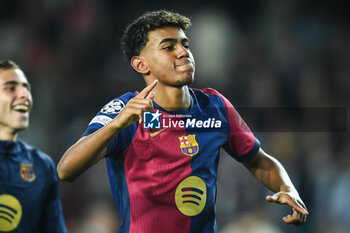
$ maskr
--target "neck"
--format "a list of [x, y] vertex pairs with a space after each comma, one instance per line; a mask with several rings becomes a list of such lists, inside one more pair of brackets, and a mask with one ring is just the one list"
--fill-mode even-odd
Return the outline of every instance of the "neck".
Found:
[[155, 93], [155, 97], [153, 99], [157, 104], [166, 110], [170, 111], [175, 110], [185, 109], [189, 109], [191, 104], [191, 100], [189, 90], [187, 85], [181, 87], [177, 87], [165, 86], [160, 83], [158, 83], [158, 84], [154, 89]]
[[18, 136], [18, 133], [15, 132], [11, 130], [5, 129], [0, 129], [0, 140], [7, 141], [16, 141]]

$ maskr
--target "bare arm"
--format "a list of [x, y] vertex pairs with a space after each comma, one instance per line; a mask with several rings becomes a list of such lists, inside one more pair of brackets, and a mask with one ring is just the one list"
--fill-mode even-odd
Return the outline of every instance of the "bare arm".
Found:
[[275, 192], [275, 194], [271, 196], [267, 196], [266, 199], [271, 202], [275, 202], [279, 204], [286, 204], [293, 208], [293, 214], [283, 217], [283, 219], [287, 224], [291, 224], [298, 225], [305, 223], [308, 213], [305, 205], [301, 199], [298, 193], [290, 179], [286, 171], [281, 164], [281, 163], [271, 156], [266, 153], [260, 148], [255, 157], [251, 160], [245, 163], [244, 164], [247, 169], [262, 183], [271, 190]]
[[90, 135], [86, 136], [82, 138], [73, 145], [65, 152], [57, 166], [57, 170], [58, 176], [61, 180], [68, 181], [73, 181], [79, 176], [86, 170], [100, 160], [106, 155], [107, 151], [107, 145], [111, 140], [120, 130], [113, 128], [112, 124], [108, 124], [108, 125], [95, 132]]
[[110, 142], [121, 130], [138, 121], [141, 123], [142, 121], [144, 111], [150, 111], [154, 108], [151, 100], [154, 96], [154, 92], [151, 91], [157, 84], [158, 80], [156, 80], [140, 92], [135, 98], [131, 99], [119, 115], [108, 124], [90, 135], [83, 137], [73, 145], [65, 152], [57, 166], [58, 177], [62, 180], [69, 181], [73, 181], [90, 167], [107, 155], [107, 146]]

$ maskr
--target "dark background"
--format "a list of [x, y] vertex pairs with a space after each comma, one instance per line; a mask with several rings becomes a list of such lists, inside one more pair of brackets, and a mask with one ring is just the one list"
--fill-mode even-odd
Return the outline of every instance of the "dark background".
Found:
[[[187, 33], [196, 62], [196, 80], [193, 86], [198, 88], [211, 87], [222, 93], [237, 107], [248, 109], [270, 109], [275, 107], [332, 108], [343, 108], [348, 121], [350, 94], [350, 58], [349, 1], [336, 0], [330, 1], [273, 0], [219, 1], [164, 1], [62, 0], [10, 1], [0, 0], [0, 59], [12, 59], [21, 66], [33, 87], [34, 106], [30, 129], [20, 134], [23, 139], [49, 153], [57, 164], [62, 155], [81, 135], [94, 115], [110, 100], [128, 91], [139, 91], [145, 86], [142, 77], [133, 72], [123, 60], [119, 46], [119, 39], [128, 22], [148, 10], [169, 9], [186, 15], [192, 19], [193, 26]], [[260, 184], [240, 165], [223, 152], [221, 158], [219, 171], [217, 205], [217, 220], [220, 232], [270, 233], [281, 232], [334, 233], [350, 232], [350, 204], [348, 197], [350, 190], [350, 150], [348, 125], [343, 126], [341, 132], [325, 126], [325, 130], [267, 130], [272, 119], [278, 120], [272, 110], [270, 121], [265, 121], [257, 114], [246, 116], [247, 111], [241, 114], [254, 131], [257, 126], [256, 135], [262, 143], [263, 149], [280, 160], [286, 168], [310, 212], [307, 224], [300, 227], [285, 225], [281, 219], [290, 209], [265, 202], [265, 195], [271, 193]], [[106, 174], [104, 160], [72, 184], [60, 183], [61, 196], [66, 222], [71, 233], [98, 233], [117, 232], [119, 221]], [[323, 123], [329, 125], [329, 118]]]

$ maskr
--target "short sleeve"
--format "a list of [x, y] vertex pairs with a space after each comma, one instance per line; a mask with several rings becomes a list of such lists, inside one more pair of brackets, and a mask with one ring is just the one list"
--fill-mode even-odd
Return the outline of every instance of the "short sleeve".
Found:
[[[97, 116], [93, 117], [83, 135], [84, 136], [89, 135], [100, 129], [110, 123], [123, 109], [126, 105], [128, 101], [132, 98], [136, 96], [136, 93], [127, 93], [123, 95], [110, 101], [105, 105], [102, 108], [96, 115]], [[130, 143], [137, 129], [137, 123], [135, 123], [122, 130], [110, 143], [107, 148], [107, 155], [120, 151], [124, 150]]]
[[224, 149], [235, 159], [240, 162], [245, 162], [249, 160], [255, 156], [258, 151], [260, 147], [260, 143], [258, 139], [254, 135], [248, 126], [233, 106], [225, 97], [221, 95], [221, 97], [225, 106], [227, 116], [229, 124], [229, 135], [227, 143], [224, 145]]

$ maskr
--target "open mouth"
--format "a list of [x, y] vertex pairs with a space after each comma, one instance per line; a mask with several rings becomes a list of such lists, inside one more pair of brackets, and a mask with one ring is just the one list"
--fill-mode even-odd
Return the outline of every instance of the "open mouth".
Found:
[[20, 105], [13, 106], [15, 107], [13, 109], [16, 111], [20, 112], [25, 113], [29, 111], [29, 106], [20, 104]]

